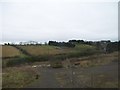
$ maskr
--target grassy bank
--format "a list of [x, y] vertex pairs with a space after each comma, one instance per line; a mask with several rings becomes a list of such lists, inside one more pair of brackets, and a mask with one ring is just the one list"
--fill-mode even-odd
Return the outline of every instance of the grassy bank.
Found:
[[24, 87], [35, 80], [36, 75], [38, 74], [36, 70], [33, 68], [29, 66], [24, 66], [20, 67], [11, 67], [3, 69], [3, 75], [2, 80], [3, 82], [2, 87], [5, 88], [20, 88]]

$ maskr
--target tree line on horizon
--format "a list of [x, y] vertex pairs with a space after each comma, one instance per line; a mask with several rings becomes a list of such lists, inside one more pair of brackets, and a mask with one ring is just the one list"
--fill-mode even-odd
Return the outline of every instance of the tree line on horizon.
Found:
[[[66, 47], [73, 48], [77, 45], [75, 44], [84, 44], [89, 45], [96, 46], [98, 50], [103, 49], [101, 50], [105, 50], [105, 51], [110, 53], [111, 52], [115, 51], [119, 51], [120, 45], [120, 41], [117, 41], [113, 42], [109, 40], [94, 41], [90, 41], [78, 40], [69, 40], [68, 42], [64, 42], [50, 41], [47, 43], [44, 44], [47, 45], [53, 46]], [[25, 46], [30, 45], [43, 45], [39, 43], [38, 42], [34, 43], [30, 43], [30, 42], [25, 44], [21, 44], [21, 41], [18, 45], [27, 45]], [[15, 45], [17, 44], [15, 44], [11, 43], [13, 44], [8, 43], [4, 43], [4, 45]], [[34, 40], [33, 42], [35, 42]]]

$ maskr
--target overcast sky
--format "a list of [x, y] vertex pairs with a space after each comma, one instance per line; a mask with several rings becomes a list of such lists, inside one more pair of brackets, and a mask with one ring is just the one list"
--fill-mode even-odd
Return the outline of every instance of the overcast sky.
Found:
[[94, 40], [104, 40], [102, 39], [117, 40], [118, 38], [118, 3], [116, 2], [80, 2], [77, 0], [39, 0], [39, 2], [34, 1], [20, 2], [16, 2], [14, 0], [7, 2], [1, 2], [0, 7], [0, 13], [2, 21], [2, 41], [4, 42], [8, 41], [12, 42], [19, 41], [27, 41], [31, 40], [36, 41], [45, 42], [50, 40], [65, 41], [72, 39]]

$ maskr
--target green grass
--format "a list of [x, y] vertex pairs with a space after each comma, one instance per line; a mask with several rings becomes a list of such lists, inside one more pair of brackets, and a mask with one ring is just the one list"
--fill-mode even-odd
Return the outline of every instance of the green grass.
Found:
[[5, 88], [20, 88], [24, 87], [35, 80], [35, 75], [38, 73], [32, 68], [27, 66], [24, 66], [20, 67], [15, 67], [3, 69], [2, 82], [3, 82], [2, 87]]
[[[84, 54], [86, 52], [92, 52], [96, 50], [95, 47], [88, 45], [83, 44], [79, 44], [75, 46], [75, 48], [62, 47], [52, 46], [47, 45], [37, 46], [31, 46], [33, 45], [29, 46], [17, 46], [23, 49], [27, 52], [31, 54], [33, 56], [38, 56], [51, 55], [55, 55], [66, 54], [70, 55], [68, 54], [79, 54], [83, 53]], [[17, 49], [11, 46], [2, 46], [2, 55], [3, 53], [2, 57], [26, 57], [26, 55], [25, 55]]]
[[47, 45], [37, 46], [18, 46], [25, 50], [29, 53], [34, 56], [47, 55], [52, 55], [63, 54], [76, 53], [80, 53], [81, 51], [81, 53], [86, 51], [95, 50], [95, 47], [89, 45], [79, 44], [78, 46], [77, 44], [75, 48], [62, 47], [52, 46]]
[[17, 58], [7, 59], [9, 60], [3, 60], [3, 67], [8, 67], [9, 65], [9, 67], [21, 64], [30, 63], [42, 61], [60, 60], [64, 60], [69, 58], [80, 57], [92, 55], [97, 53], [96, 49], [95, 48], [95, 47], [89, 45], [79, 44], [81, 45], [76, 45], [76, 47], [75, 48], [59, 47], [46, 45], [38, 46], [18, 46], [25, 50], [29, 53], [33, 55], [31, 56], [27, 56], [23, 54]]

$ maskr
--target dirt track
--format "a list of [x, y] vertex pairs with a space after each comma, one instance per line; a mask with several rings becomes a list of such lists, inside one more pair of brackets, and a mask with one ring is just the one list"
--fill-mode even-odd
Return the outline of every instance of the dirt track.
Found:
[[73, 68], [69, 69], [61, 68], [57, 69], [47, 68], [39, 68], [41, 67], [36, 68], [40, 73], [40, 78], [36, 81], [27, 86], [29, 88], [63, 88], [61, 87], [68, 88], [72, 88], [74, 87], [79, 88], [92, 87], [94, 83], [93, 84], [93, 80], [97, 80], [97, 79], [93, 77], [99, 75], [107, 75], [107, 77], [110, 77], [106, 79], [107, 80], [109, 79], [109, 82], [111, 79], [111, 83], [113, 81], [117, 81], [118, 79], [118, 64], [117, 62], [113, 62], [111, 63], [106, 65], [94, 67], [84, 68]]

